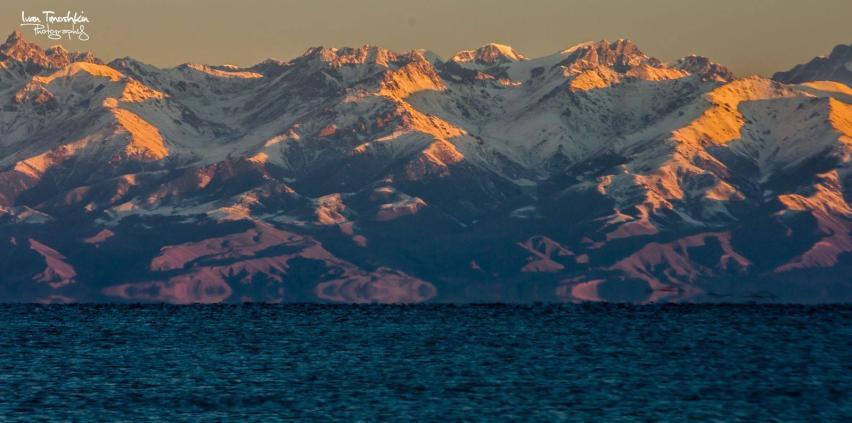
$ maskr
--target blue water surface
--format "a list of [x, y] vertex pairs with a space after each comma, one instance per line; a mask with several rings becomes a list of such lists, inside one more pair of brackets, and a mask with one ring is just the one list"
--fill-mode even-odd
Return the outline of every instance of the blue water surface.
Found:
[[9, 421], [158, 421], [395, 420], [442, 421], [471, 420], [504, 421], [684, 421], [690, 419], [725, 421], [851, 421], [852, 411], [852, 306], [714, 305], [633, 306], [592, 304], [588, 305], [477, 306], [428, 305], [401, 306], [244, 305], [238, 306], [0, 305], [0, 418]]

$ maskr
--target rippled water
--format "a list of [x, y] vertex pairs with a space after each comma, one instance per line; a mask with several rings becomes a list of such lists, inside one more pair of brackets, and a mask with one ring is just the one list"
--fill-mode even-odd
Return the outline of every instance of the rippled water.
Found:
[[0, 414], [7, 420], [163, 420], [271, 420], [291, 418], [380, 419], [384, 418], [522, 420], [643, 419], [681, 421], [687, 418], [714, 419], [848, 420], [852, 417], [852, 307], [748, 306], [631, 306], [605, 305], [529, 306], [40, 306], [0, 306]]

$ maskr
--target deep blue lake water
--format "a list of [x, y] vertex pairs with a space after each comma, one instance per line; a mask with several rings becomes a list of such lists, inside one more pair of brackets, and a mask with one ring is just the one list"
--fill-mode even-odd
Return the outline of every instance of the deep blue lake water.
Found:
[[0, 305], [0, 416], [4, 420], [241, 420], [317, 419], [360, 420], [463, 420], [610, 421], [627, 420], [682, 421], [687, 419], [736, 420], [849, 421], [852, 417], [852, 306], [731, 306], [709, 305], [651, 306], [602, 305], [526, 306], [366, 306], [271, 305], [219, 306], [52, 306]]

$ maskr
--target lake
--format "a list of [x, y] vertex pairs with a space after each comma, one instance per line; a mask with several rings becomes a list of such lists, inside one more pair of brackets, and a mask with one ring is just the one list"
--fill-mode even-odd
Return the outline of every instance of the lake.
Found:
[[214, 420], [269, 421], [289, 419], [554, 421], [685, 420], [850, 420], [852, 409], [852, 306], [579, 304], [575, 305], [427, 305], [403, 306], [258, 305], [169, 306], [163, 305], [1, 305], [0, 315], [0, 415], [6, 420]]

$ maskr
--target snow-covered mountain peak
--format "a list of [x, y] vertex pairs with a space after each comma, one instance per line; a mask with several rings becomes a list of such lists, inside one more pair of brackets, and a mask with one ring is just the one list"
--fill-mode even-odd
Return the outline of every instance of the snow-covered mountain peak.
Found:
[[61, 78], [69, 78], [82, 72], [95, 77], [104, 77], [114, 82], [124, 78], [123, 74], [108, 66], [83, 62], [74, 62], [51, 74], [44, 76], [37, 76], [33, 77], [34, 81], [44, 84], [49, 84], [55, 80]]
[[454, 55], [450, 60], [459, 63], [474, 63], [482, 65], [495, 65], [521, 61], [528, 59], [510, 46], [494, 43], [490, 43], [475, 50], [467, 50], [461, 51]]
[[584, 41], [586, 42], [579, 43], [571, 46], [560, 51], [559, 54], [564, 55], [568, 55], [573, 53], [578, 50], [587, 48], [597, 43], [596, 41]]
[[260, 62], [253, 66], [284, 66], [287, 62], [277, 59], [272, 58], [268, 58]]
[[247, 70], [260, 73], [269, 76], [274, 76], [280, 74], [287, 66], [287, 62], [280, 60], [272, 58], [268, 58], [263, 61], [256, 64], [247, 69]]
[[139, 60], [128, 56], [124, 56], [126, 57], [117, 58], [108, 63], [108, 66], [123, 72], [126, 69], [131, 69], [137, 72], [141, 71], [143, 72], [149, 72], [160, 71], [157, 67], [150, 65]]
[[441, 57], [433, 51], [426, 49], [413, 49], [410, 54], [412, 55], [416, 55], [421, 57], [425, 60], [429, 62], [434, 64], [441, 63], [442, 61]]
[[677, 60], [672, 67], [679, 69], [684, 70], [692, 74], [699, 75], [706, 78], [720, 82], [728, 82], [735, 79], [735, 75], [727, 68], [703, 56], [694, 55], [690, 55]]
[[20, 31], [15, 31], [9, 35], [4, 43], [0, 47], [0, 58], [5, 59], [10, 59], [20, 61], [25, 61], [32, 58], [46, 55], [46, 51], [36, 44], [27, 42], [23, 37]]
[[658, 60], [650, 58], [641, 51], [631, 40], [619, 39], [613, 42], [605, 40], [591, 43], [586, 43], [564, 50], [561, 54], [566, 57], [558, 64], [568, 67], [577, 65], [584, 66], [594, 66], [598, 65], [611, 67], [618, 72], [625, 72], [630, 69], [645, 63], [659, 64]]
[[231, 65], [213, 66], [194, 63], [186, 63], [179, 66], [179, 69], [188, 70], [202, 73], [212, 77], [245, 79], [262, 78], [262, 74]]
[[323, 62], [335, 67], [347, 65], [354, 65], [371, 64], [388, 67], [399, 60], [402, 55], [387, 49], [381, 47], [369, 45], [365, 45], [357, 48], [349, 47], [333, 48], [321, 47], [313, 47], [307, 50], [297, 61], [302, 61], [306, 60]]
[[69, 52], [60, 46], [55, 46], [51, 47], [46, 50], [37, 44], [26, 41], [20, 31], [14, 31], [0, 47], [0, 62], [14, 61], [22, 64], [28, 72], [35, 73], [45, 69], [56, 69], [61, 68], [73, 62], [80, 62], [101, 63], [91, 52]]

